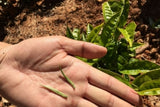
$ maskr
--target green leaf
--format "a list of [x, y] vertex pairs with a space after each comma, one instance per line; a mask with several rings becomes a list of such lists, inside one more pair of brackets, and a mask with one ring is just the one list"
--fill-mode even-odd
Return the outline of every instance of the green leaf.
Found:
[[138, 75], [140, 73], [146, 73], [151, 71], [149, 70], [123, 70], [121, 71], [120, 72], [120, 73], [130, 75]]
[[98, 68], [100, 70], [112, 76], [122, 82], [131, 87], [133, 86], [128, 82], [128, 80], [124, 78], [120, 75], [119, 74], [106, 69]]
[[74, 37], [69, 27], [67, 27], [66, 34], [67, 37], [73, 39], [74, 39]]
[[82, 41], [86, 41], [86, 36], [83, 32], [81, 35], [82, 39]]
[[108, 22], [105, 23], [102, 31], [101, 36], [100, 34], [103, 43], [105, 47], [107, 44], [108, 43], [114, 41], [114, 34], [116, 30], [117, 26], [115, 25], [117, 25], [119, 13], [117, 13], [113, 14], [113, 15]]
[[[87, 35], [87, 40], [86, 38], [87, 41], [92, 43], [96, 42], [97, 39], [99, 35], [99, 31], [100, 32], [103, 25], [103, 23], [99, 25], [93, 28], [94, 29], [90, 32], [92, 33], [87, 33], [90, 35]], [[101, 44], [101, 43], [100, 42], [100, 44]]]
[[117, 50], [115, 46], [115, 43], [113, 42], [109, 42], [111, 43], [108, 43], [106, 47], [107, 47], [107, 54], [98, 61], [100, 62], [98, 62], [101, 68], [110, 69], [108, 70], [114, 71], [118, 71], [118, 64], [117, 60], [118, 60]]
[[89, 35], [93, 29], [93, 26], [90, 24], [88, 24], [87, 27], [87, 32], [86, 30], [87, 35]]
[[109, 2], [106, 2], [102, 4], [103, 15], [105, 23], [106, 21], [107, 23], [109, 19], [110, 21], [110, 19], [113, 15], [114, 13], [111, 9]]
[[136, 26], [135, 22], [132, 22], [128, 24], [125, 29], [121, 28], [119, 28], [119, 30], [127, 41], [128, 42], [129, 42], [130, 47], [132, 47], [134, 39], [134, 37]]
[[124, 56], [120, 55], [118, 57], [118, 61], [119, 63], [124, 64], [128, 63], [128, 62]]
[[119, 0], [113, 1], [114, 0], [109, 0], [109, 1], [102, 4], [102, 9], [105, 22], [102, 32], [101, 37], [102, 41], [105, 47], [106, 45], [106, 44], [114, 40], [117, 41], [119, 37], [120, 34], [118, 30], [119, 27], [123, 27], [126, 23], [128, 15], [129, 5], [129, 0], [123, 0], [117, 1]]
[[121, 27], [122, 29], [123, 25], [124, 27], [127, 22], [128, 15], [130, 6], [129, 4], [129, 0], [120, 0], [121, 2], [122, 8], [121, 9], [121, 13], [120, 11], [121, 16], [119, 20], [120, 22], [118, 26], [120, 29]]
[[146, 73], [151, 71], [152, 70], [160, 68], [160, 65], [157, 64], [149, 61], [144, 60], [132, 59], [131, 59], [129, 63], [123, 66], [123, 68], [119, 71], [123, 74], [134, 75], [138, 75], [140, 73]]
[[134, 39], [135, 30], [137, 25], [136, 24], [135, 22], [133, 22], [129, 23], [126, 27], [126, 30], [131, 37], [129, 38]]
[[156, 79], [154, 80], [153, 80], [145, 82], [139, 86], [139, 91], [141, 91], [155, 88], [160, 88], [160, 79]]
[[153, 88], [155, 89], [151, 89], [142, 91], [138, 91], [138, 94], [141, 95], [160, 95], [160, 88]]
[[80, 38], [80, 30], [78, 29], [74, 29], [72, 33], [73, 36], [75, 40], [80, 40], [81, 36]]
[[133, 46], [128, 48], [130, 49], [128, 50], [134, 51], [135, 52], [137, 48], [138, 48], [144, 45], [145, 44], [141, 43], [133, 42]]
[[160, 79], [160, 69], [155, 69], [157, 70], [153, 70], [147, 73], [141, 75], [136, 78], [132, 83], [139, 87], [144, 83], [148, 81], [151, 81], [156, 79]]
[[77, 56], [75, 57], [77, 58], [88, 64], [92, 66], [92, 65], [96, 63], [98, 59], [90, 59], [84, 58]]

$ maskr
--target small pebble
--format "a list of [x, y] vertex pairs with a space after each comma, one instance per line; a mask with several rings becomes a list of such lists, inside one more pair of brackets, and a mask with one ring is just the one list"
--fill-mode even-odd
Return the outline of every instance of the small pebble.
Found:
[[144, 43], [143, 39], [140, 39], [136, 42], [140, 43]]
[[156, 53], [158, 51], [157, 48], [153, 48], [149, 51], [151, 51], [151, 53]]

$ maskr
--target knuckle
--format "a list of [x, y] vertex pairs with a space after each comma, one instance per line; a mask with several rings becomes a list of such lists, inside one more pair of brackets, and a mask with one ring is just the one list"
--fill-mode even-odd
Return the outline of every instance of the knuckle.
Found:
[[113, 106], [115, 101], [115, 97], [111, 94], [109, 92], [109, 95], [108, 95], [104, 106], [107, 107], [112, 107]]

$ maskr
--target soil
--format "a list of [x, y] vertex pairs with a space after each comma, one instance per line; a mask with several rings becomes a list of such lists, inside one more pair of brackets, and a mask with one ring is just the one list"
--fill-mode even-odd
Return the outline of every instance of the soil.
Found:
[[[66, 28], [67, 26], [72, 29], [75, 28], [80, 28], [82, 32], [85, 31], [86, 27], [88, 23], [92, 24], [94, 26], [101, 24], [103, 22], [103, 18], [101, 9], [101, 5], [105, 0], [32, 0], [34, 1], [28, 0], [8, 0], [9, 3], [5, 5], [1, 3], [0, 4], [0, 40], [11, 44], [15, 44], [20, 42], [26, 39], [38, 37], [47, 36], [61, 35], [65, 36], [66, 32]], [[130, 12], [128, 18], [128, 22], [135, 21], [137, 25], [137, 27], [134, 41], [147, 44], [141, 49], [136, 51], [136, 58], [140, 59], [147, 60], [160, 64], [160, 30], [156, 25], [160, 24], [159, 22], [160, 16], [159, 12], [160, 12], [160, 0], [130, 0]], [[143, 96], [143, 101], [144, 107], [160, 107], [160, 96]], [[2, 97], [0, 97], [0, 107], [11, 107], [12, 104], [8, 103], [3, 103]]]

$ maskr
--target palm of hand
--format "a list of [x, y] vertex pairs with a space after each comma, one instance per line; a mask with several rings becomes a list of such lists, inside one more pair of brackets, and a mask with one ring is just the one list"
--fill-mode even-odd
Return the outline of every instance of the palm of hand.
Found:
[[[70, 106], [74, 107], [75, 106], [81, 105], [81, 101], [85, 101], [84, 96], [85, 98], [85, 94], [88, 84], [88, 75], [90, 71], [90, 66], [69, 55], [69, 54], [82, 56], [92, 58], [92, 56], [88, 56], [90, 53], [88, 55], [84, 54], [83, 47], [79, 50], [75, 48], [72, 50], [67, 43], [67, 42], [63, 41], [64, 45], [60, 42], [65, 38], [61, 39], [56, 37], [54, 39], [48, 37], [48, 38], [33, 39], [25, 41], [19, 44], [15, 45], [10, 48], [1, 64], [3, 68], [7, 75], [3, 75], [3, 82], [5, 82], [1, 88], [6, 91], [3, 92], [7, 98], [15, 103], [20, 102], [19, 106], [38, 107], [52, 107], [55, 105], [58, 107]], [[67, 94], [69, 98], [65, 99], [61, 97], [57, 95], [42, 87], [41, 88], [41, 84], [49, 85]], [[61, 67], [67, 76], [75, 83], [76, 89], [74, 90], [65, 80], [60, 71], [59, 67]], [[72, 44], [79, 49], [79, 45], [83, 46], [85, 44]], [[16, 100], [12, 99], [16, 97]], [[103, 55], [99, 55], [98, 57]]]

